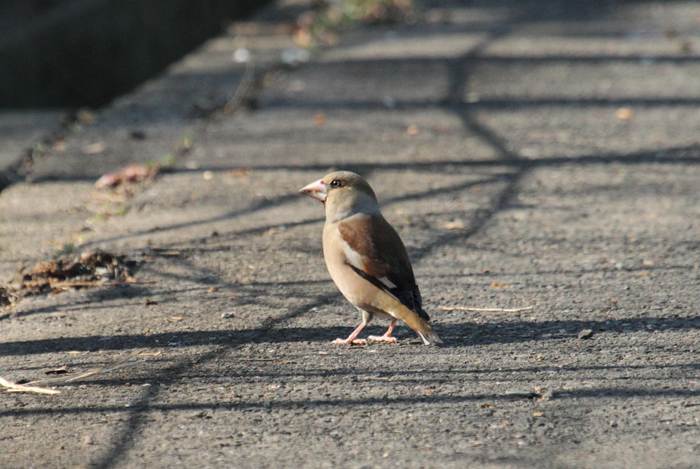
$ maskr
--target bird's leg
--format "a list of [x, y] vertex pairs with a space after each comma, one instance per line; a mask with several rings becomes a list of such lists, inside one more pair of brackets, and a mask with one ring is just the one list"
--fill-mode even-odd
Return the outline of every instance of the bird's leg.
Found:
[[391, 336], [394, 326], [396, 322], [396, 319], [393, 319], [386, 333], [382, 336], [368, 336], [368, 340], [381, 342], [396, 343], [396, 338]]
[[368, 323], [363, 320], [361, 324], [350, 334], [347, 339], [341, 339], [339, 338], [333, 341], [334, 344], [349, 344], [366, 345], [367, 341], [364, 339], [356, 339], [357, 336]]

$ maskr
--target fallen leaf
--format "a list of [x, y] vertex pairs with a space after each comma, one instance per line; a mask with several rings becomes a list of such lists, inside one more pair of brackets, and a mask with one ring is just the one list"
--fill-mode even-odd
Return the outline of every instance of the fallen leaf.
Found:
[[207, 293], [213, 293], [218, 291], [218, 287], [214, 286], [210, 287], [207, 291]]
[[80, 110], [79, 110], [76, 116], [77, 120], [83, 123], [90, 124], [91, 124], [95, 121], [95, 117], [94, 113], [87, 109], [82, 109]]
[[251, 170], [249, 169], [233, 169], [225, 172], [224, 174], [228, 176], [242, 177], [247, 175], [250, 174]]
[[315, 114], [313, 118], [315, 123], [317, 124], [321, 124], [325, 123], [326, 119], [325, 115], [323, 114]]
[[305, 48], [310, 47], [312, 40], [312, 36], [308, 29], [301, 28], [294, 34], [293, 39], [300, 47]]
[[125, 182], [139, 182], [154, 178], [157, 174], [159, 170], [159, 166], [149, 166], [142, 164], [131, 164], [117, 171], [103, 175], [95, 184], [96, 188], [101, 189], [109, 187], [114, 187]]
[[627, 108], [619, 108], [615, 113], [615, 117], [621, 120], [625, 120], [629, 119], [633, 116], [633, 112], [631, 109]]
[[107, 148], [105, 143], [103, 142], [97, 142], [92, 144], [88, 145], [83, 148], [83, 154], [89, 155], [94, 154], [98, 154], [104, 152]]
[[58, 140], [54, 142], [52, 146], [53, 150], [60, 152], [62, 152], [66, 150], [68, 145], [67, 144], [65, 140]]
[[417, 135], [419, 132], [419, 130], [417, 126], [415, 125], [409, 125], [406, 131], [407, 134], [410, 135]]
[[67, 368], [65, 365], [58, 368], [56, 368], [44, 371], [44, 374], [60, 374], [67, 373]]
[[544, 414], [542, 412], [536, 411], [532, 413], [533, 417], [542, 417]]
[[466, 225], [465, 224], [461, 219], [456, 219], [451, 221], [444, 224], [443, 227], [448, 230], [463, 229], [464, 229]]

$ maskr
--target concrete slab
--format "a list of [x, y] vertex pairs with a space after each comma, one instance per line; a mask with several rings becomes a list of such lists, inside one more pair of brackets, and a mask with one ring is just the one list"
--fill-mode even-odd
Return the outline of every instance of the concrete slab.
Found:
[[[47, 258], [52, 247], [72, 242], [80, 251], [98, 248], [124, 252], [141, 262], [134, 284], [71, 291], [25, 299], [0, 320], [2, 377], [40, 379], [45, 371], [65, 364], [75, 374], [146, 347], [145, 363], [64, 387], [58, 396], [2, 394], [0, 449], [7, 467], [171, 467], [312, 467], [657, 468], [698, 466], [699, 379], [696, 356], [700, 334], [697, 249], [700, 194], [694, 85], [678, 86], [694, 65], [694, 52], [682, 60], [647, 64], [606, 49], [608, 41], [619, 51], [658, 47], [635, 39], [638, 28], [675, 28], [679, 35], [691, 34], [694, 3], [507, 2], [471, 7], [429, 3], [417, 25], [380, 29], [318, 54], [309, 65], [277, 73], [260, 93], [261, 109], [205, 122], [181, 113], [203, 93], [157, 82], [99, 114], [95, 124], [68, 136], [65, 154], [53, 153], [37, 167], [37, 183], [15, 185], [0, 194], [2, 269]], [[396, 346], [336, 347], [329, 342], [355, 328], [359, 318], [328, 278], [321, 252], [322, 205], [296, 193], [301, 186], [341, 166], [361, 172], [375, 188], [384, 214], [405, 242], [429, 313], [447, 345], [441, 348], [422, 347], [412, 331], [399, 325]], [[120, 200], [118, 192], [93, 192], [93, 179], [109, 167], [158, 156], [194, 127], [197, 143], [172, 171]], [[203, 79], [204, 86], [231, 93], [241, 72], [234, 63], [210, 62], [205, 51], [190, 63], [228, 77], [220, 83]], [[79, 149], [98, 140], [114, 151], [95, 168]], [[451, 55], [440, 40], [448, 34], [464, 34], [460, 44], [476, 44]], [[146, 140], [125, 144], [133, 124], [146, 132]], [[571, 60], [576, 50], [605, 60]], [[384, 332], [385, 323], [368, 325], [371, 333]], [[579, 46], [569, 31], [586, 32]], [[531, 59], [538, 47], [547, 60]], [[406, 61], [408, 74], [396, 74]], [[396, 102], [383, 102], [390, 91]]]

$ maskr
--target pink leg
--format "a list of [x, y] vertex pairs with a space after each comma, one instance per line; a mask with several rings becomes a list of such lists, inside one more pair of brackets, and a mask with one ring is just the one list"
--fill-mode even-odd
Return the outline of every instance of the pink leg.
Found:
[[368, 323], [364, 321], [350, 334], [347, 339], [341, 339], [339, 338], [333, 341], [334, 344], [351, 344], [366, 345], [367, 341], [364, 339], [356, 339], [357, 336]]
[[381, 342], [396, 343], [396, 339], [391, 336], [394, 326], [396, 322], [396, 319], [393, 319], [386, 333], [382, 336], [368, 336], [368, 340]]

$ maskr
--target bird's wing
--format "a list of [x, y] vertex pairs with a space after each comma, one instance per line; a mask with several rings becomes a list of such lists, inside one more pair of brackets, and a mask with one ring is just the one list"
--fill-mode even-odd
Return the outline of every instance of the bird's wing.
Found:
[[406, 250], [398, 234], [390, 224], [379, 214], [357, 214], [339, 223], [338, 228], [342, 238], [346, 242], [345, 252], [346, 262], [355, 272], [395, 298], [428, 322], [429, 318], [422, 308], [422, 300]]

